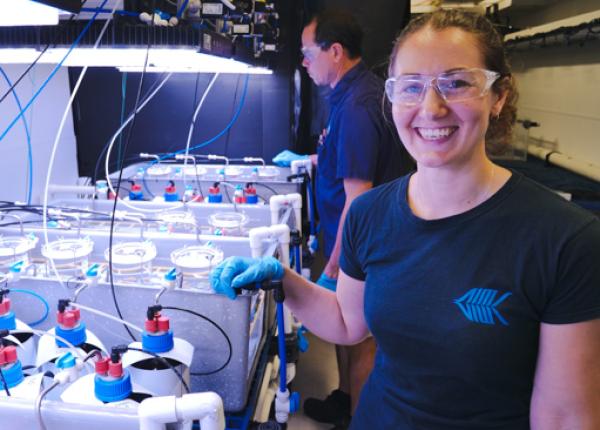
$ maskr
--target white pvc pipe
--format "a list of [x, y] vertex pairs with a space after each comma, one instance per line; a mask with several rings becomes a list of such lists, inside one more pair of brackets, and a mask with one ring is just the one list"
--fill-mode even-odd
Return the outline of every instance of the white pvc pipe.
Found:
[[79, 194], [94, 195], [96, 192], [96, 188], [93, 186], [71, 185], [66, 185], [50, 184], [48, 188], [49, 195], [62, 194]]
[[97, 310], [93, 308], [82, 305], [78, 302], [73, 304], [76, 307], [86, 311], [106, 318], [114, 321], [128, 326], [138, 332], [142, 333], [143, 331], [141, 328], [129, 322], [104, 312]]
[[537, 146], [531, 144], [528, 148], [528, 153], [556, 165], [596, 181], [600, 181], [600, 167], [591, 163], [583, 161], [562, 153]]
[[291, 207], [294, 209], [295, 223], [295, 228], [301, 231], [302, 224], [301, 220], [302, 198], [300, 194], [296, 193], [284, 195], [272, 195], [269, 202], [271, 217], [271, 224], [274, 225], [279, 223], [279, 214], [282, 208]]
[[225, 421], [223, 403], [219, 395], [213, 392], [187, 394], [178, 399], [174, 396], [160, 397], [153, 397], [143, 400], [138, 409], [138, 413], [140, 425], [140, 430], [166, 430], [166, 424], [184, 421], [200, 420], [201, 430], [225, 430]]

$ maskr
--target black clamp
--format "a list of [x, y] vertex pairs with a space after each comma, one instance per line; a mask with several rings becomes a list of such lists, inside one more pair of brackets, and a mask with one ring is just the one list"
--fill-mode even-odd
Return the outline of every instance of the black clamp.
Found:
[[60, 313], [64, 313], [67, 307], [70, 305], [71, 301], [70, 299], [59, 299], [58, 302], [58, 310]]
[[[286, 363], [295, 363], [298, 361], [300, 353], [298, 338], [296, 331], [285, 335], [285, 347]], [[272, 356], [278, 355], [278, 338], [274, 336], [270, 338], [269, 349], [269, 355]]]
[[10, 290], [6, 288], [1, 288], [0, 291], [0, 301], [1, 303], [4, 299], [4, 297], [10, 293]]
[[162, 310], [162, 306], [160, 305], [151, 305], [153, 306], [148, 306], [147, 313], [147, 320], [152, 320], [155, 318], [156, 314], [160, 312]]
[[287, 176], [287, 182], [295, 182], [296, 179], [303, 179], [300, 181], [297, 182], [299, 183], [306, 183], [310, 182], [310, 175], [306, 172], [302, 172], [300, 173], [294, 174]]
[[128, 351], [128, 346], [126, 345], [118, 345], [111, 348], [110, 358], [112, 363], [117, 363], [120, 361], [121, 357], [124, 353]]
[[301, 233], [300, 231], [296, 229], [292, 229], [290, 232], [290, 244], [293, 246], [300, 246], [302, 243], [302, 238]]

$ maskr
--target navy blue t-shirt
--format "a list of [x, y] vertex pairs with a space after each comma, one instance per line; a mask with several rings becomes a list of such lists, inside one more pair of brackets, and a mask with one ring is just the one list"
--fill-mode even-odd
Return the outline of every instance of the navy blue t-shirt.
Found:
[[383, 82], [361, 62], [347, 72], [329, 95], [330, 109], [329, 121], [325, 137], [317, 148], [318, 159], [317, 174], [317, 203], [324, 240], [324, 255], [329, 258], [334, 245], [340, 218], [345, 202], [344, 179], [360, 179], [372, 182], [377, 185], [387, 182], [407, 173], [412, 169], [412, 162], [400, 142], [388, 112], [388, 121], [382, 115]]
[[408, 175], [363, 194], [352, 205], [346, 219], [340, 267], [348, 276], [365, 281], [364, 311], [367, 323], [378, 345], [374, 369], [362, 392], [357, 410], [352, 422], [352, 429], [437, 430], [529, 430], [529, 415], [541, 322], [553, 324], [575, 323], [600, 317], [600, 220], [514, 171], [508, 182], [492, 197], [477, 207], [464, 213], [439, 220], [423, 220], [412, 213], [407, 202]]

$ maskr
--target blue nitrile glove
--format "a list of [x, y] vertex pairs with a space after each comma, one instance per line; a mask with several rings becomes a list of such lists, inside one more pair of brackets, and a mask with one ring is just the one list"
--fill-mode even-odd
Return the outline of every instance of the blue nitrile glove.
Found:
[[337, 279], [328, 277], [324, 272], [323, 272], [319, 278], [316, 283], [321, 286], [325, 288], [335, 292], [336, 291], [337, 283]]
[[231, 299], [235, 299], [236, 295], [235, 289], [241, 288], [242, 286], [249, 285], [269, 279], [282, 279], [284, 275], [284, 269], [281, 263], [273, 257], [266, 257], [258, 259], [243, 257], [228, 257], [213, 270], [210, 275], [210, 282], [212, 287], [215, 292], [226, 296]]
[[275, 156], [272, 160], [275, 165], [282, 167], [290, 167], [292, 161], [297, 160], [302, 160], [310, 158], [308, 155], [303, 155], [295, 153], [289, 150], [284, 150]]

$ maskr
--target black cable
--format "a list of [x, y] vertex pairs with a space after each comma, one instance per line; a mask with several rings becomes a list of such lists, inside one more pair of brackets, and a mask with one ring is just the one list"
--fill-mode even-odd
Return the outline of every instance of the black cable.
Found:
[[[52, 41], [47, 44], [42, 50], [38, 56], [27, 68], [19, 77], [13, 84], [5, 93], [0, 99], [0, 104], [4, 101], [7, 96], [13, 91], [20, 82], [29, 72], [37, 63], [51, 45], [55, 45], [57, 41], [63, 34], [66, 27], [76, 16], [76, 14], [74, 14], [68, 19], [66, 24], [61, 25], [61, 31], [55, 35]], [[87, 0], [82, 0], [81, 7], [85, 4]]]
[[196, 316], [203, 319], [211, 324], [219, 330], [223, 335], [227, 342], [229, 350], [228, 357], [224, 364], [217, 369], [213, 371], [207, 372], [190, 372], [190, 375], [195, 376], [206, 376], [214, 374], [219, 372], [225, 368], [230, 362], [232, 358], [233, 348], [230, 339], [223, 329], [219, 325], [209, 318], [205, 316], [194, 311], [188, 309], [171, 306], [162, 306], [162, 310], [174, 310], [188, 313]]
[[145, 350], [140, 348], [136, 348], [127, 346], [127, 350], [135, 351], [144, 353], [149, 355], [159, 360], [164, 364], [170, 368], [177, 376], [182, 384], [187, 393], [190, 393], [190, 389], [180, 372], [165, 358], [153, 352]]
[[6, 391], [7, 396], [11, 396], [7, 382], [5, 378], [4, 373], [1, 367], [0, 368], [0, 377], [2, 381], [4, 387], [5, 393]]
[[273, 195], [277, 195], [279, 194], [276, 190], [269, 186], [263, 183], [257, 182], [253, 182], [253, 185], [257, 186], [255, 185], [261, 186], [265, 188], [273, 193]]
[[[117, 187], [115, 190], [115, 196], [111, 218], [109, 234], [109, 257], [108, 262], [109, 268], [108, 275], [113, 301], [118, 315], [120, 319], [124, 319], [117, 299], [116, 294], [113, 276], [113, 264], [112, 251], [114, 235], [115, 219], [118, 197], [122, 179], [123, 171], [123, 161], [122, 159], [119, 168], [119, 176], [117, 182]], [[144, 65], [141, 75], [133, 111], [134, 112], [131, 126], [128, 131], [127, 137], [123, 149], [123, 154], [127, 154], [127, 150], [136, 121], [138, 108], [144, 80], [148, 63], [149, 53], [152, 38], [149, 30], [154, 30], [154, 21], [156, 0], [153, 0], [152, 11], [153, 9], [151, 24], [148, 28], [148, 42]], [[137, 341], [130, 329], [126, 324], [122, 324], [132, 340]]]

